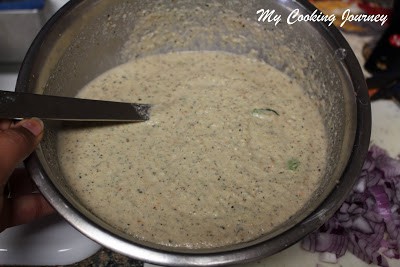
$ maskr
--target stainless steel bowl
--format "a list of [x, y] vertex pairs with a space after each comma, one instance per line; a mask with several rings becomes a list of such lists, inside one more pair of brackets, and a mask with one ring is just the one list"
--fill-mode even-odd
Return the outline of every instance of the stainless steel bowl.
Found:
[[[267, 62], [296, 79], [306, 89], [306, 93], [316, 101], [324, 118], [329, 138], [329, 163], [324, 172], [324, 179], [305, 207], [275, 231], [250, 242], [211, 250], [173, 249], [137, 240], [118, 231], [86, 209], [66, 186], [58, 163], [56, 141], [57, 133], [62, 124], [46, 121], [45, 138], [32, 156], [26, 162], [27, 168], [43, 194], [62, 216], [84, 234], [103, 245], [123, 254], [145, 261], [163, 265], [196, 266], [212, 266], [244, 262], [254, 260], [271, 255], [289, 246], [317, 228], [335, 212], [348, 194], [360, 171], [368, 149], [371, 123], [369, 98], [361, 69], [351, 49], [338, 30], [326, 23], [310, 22], [300, 22], [290, 25], [284, 21], [292, 10], [299, 9], [301, 14], [310, 14], [316, 9], [306, 1], [286, 1], [282, 0], [268, 1], [193, 1], [187, 0], [165, 1], [154, 1], [72, 0], [55, 15], [41, 31], [32, 45], [23, 63], [15, 90], [64, 96], [74, 96], [80, 88], [105, 71], [135, 58], [152, 54], [190, 50], [221, 50], [239, 54], [249, 54]], [[271, 22], [258, 21], [260, 9], [269, 9], [282, 16], [282, 22], [277, 25]], [[183, 16], [173, 16], [170, 11], [175, 9], [182, 10]], [[197, 29], [198, 34], [192, 35], [188, 29]]]

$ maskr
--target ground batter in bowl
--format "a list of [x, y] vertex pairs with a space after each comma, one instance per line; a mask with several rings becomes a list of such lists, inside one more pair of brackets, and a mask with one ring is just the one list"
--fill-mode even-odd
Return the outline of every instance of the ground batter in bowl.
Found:
[[67, 183], [80, 202], [105, 222], [136, 238], [162, 245], [180, 248], [216, 248], [254, 240], [273, 231], [302, 208], [317, 188], [320, 181], [323, 177], [327, 159], [327, 138], [324, 125], [316, 104], [307, 96], [297, 82], [268, 64], [249, 57], [221, 52], [183, 52], [149, 56], [132, 61], [106, 72], [84, 87], [77, 97], [152, 104], [150, 120], [145, 122], [81, 127], [65, 127], [58, 135], [58, 156]]

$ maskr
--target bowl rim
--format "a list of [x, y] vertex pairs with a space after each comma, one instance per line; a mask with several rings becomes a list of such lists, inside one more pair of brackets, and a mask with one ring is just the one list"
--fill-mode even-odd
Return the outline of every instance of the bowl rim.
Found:
[[[45, 171], [44, 167], [41, 163], [39, 154], [41, 149], [39, 145], [37, 150], [29, 156], [25, 162], [26, 168], [44, 196], [54, 207], [72, 226], [91, 239], [115, 251], [136, 259], [161, 265], [187, 266], [217, 266], [236, 263], [242, 263], [260, 259], [274, 254], [301, 240], [304, 236], [318, 228], [336, 212], [350, 192], [360, 172], [368, 151], [371, 131], [371, 109], [365, 79], [357, 59], [349, 45], [337, 28], [321, 22], [323, 29], [336, 43], [336, 47], [346, 49], [347, 55], [342, 61], [347, 70], [353, 86], [356, 100], [357, 127], [352, 152], [343, 174], [335, 188], [322, 203], [319, 207], [301, 222], [288, 230], [264, 242], [235, 250], [222, 252], [198, 254], [192, 253], [171, 252], [150, 248], [135, 244], [104, 229], [96, 226], [93, 222], [86, 218], [67, 201], [53, 184]], [[16, 87], [17, 92], [23, 92], [30, 81], [34, 63], [38, 58], [38, 50], [42, 47], [47, 35], [52, 29], [55, 23], [84, 1], [78, 0], [71, 0], [58, 11], [46, 24], [39, 33], [32, 44], [22, 64], [18, 77]], [[316, 8], [306, 0], [296, 0], [298, 5], [311, 14]]]

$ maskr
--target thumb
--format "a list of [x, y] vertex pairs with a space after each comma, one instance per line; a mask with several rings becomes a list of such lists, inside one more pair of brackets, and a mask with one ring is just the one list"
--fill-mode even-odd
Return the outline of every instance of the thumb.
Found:
[[27, 157], [35, 148], [42, 138], [44, 126], [42, 121], [36, 118], [24, 120], [5, 130], [0, 130], [0, 186], [4, 186], [7, 182], [8, 178], [17, 165]]

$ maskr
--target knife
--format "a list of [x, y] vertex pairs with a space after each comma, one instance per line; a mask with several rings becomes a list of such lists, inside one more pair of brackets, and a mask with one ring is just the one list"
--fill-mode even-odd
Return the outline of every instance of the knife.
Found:
[[85, 99], [47, 95], [29, 93], [2, 91], [0, 89], [0, 118], [7, 119], [19, 119], [35, 117], [43, 119], [54, 120], [79, 121], [118, 121], [125, 122], [144, 121], [149, 119], [149, 112], [152, 105], [131, 103], [96, 100]]

